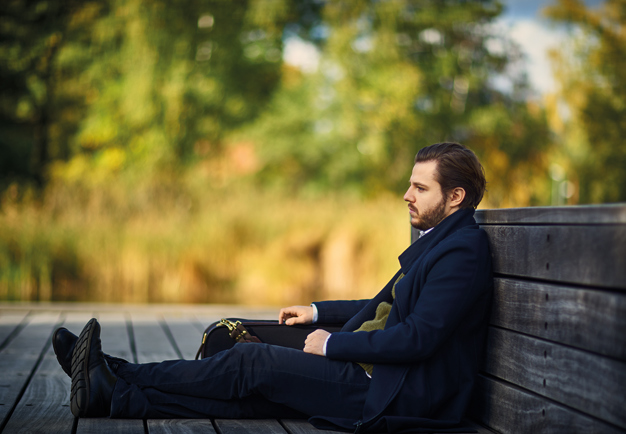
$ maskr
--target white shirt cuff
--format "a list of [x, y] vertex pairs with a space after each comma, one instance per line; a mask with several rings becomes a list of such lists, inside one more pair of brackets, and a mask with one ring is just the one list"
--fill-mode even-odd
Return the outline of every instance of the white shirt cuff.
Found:
[[315, 304], [311, 304], [311, 306], [313, 310], [313, 314], [312, 323], [317, 323], [318, 319], [318, 312], [317, 308]]
[[326, 339], [324, 344], [323, 347], [323, 352], [324, 356], [326, 356], [327, 346], [329, 340], [331, 336], [330, 334]]

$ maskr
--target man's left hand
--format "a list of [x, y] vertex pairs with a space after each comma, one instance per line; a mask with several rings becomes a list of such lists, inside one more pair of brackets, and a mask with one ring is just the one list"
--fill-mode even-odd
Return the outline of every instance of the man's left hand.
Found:
[[318, 329], [308, 335], [305, 341], [305, 346], [303, 350], [304, 352], [322, 356], [324, 356], [323, 349], [326, 340], [330, 333], [322, 329]]

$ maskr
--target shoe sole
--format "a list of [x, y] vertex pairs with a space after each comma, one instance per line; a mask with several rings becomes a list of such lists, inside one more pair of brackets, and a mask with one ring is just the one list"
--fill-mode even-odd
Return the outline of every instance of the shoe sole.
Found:
[[71, 402], [71, 412], [76, 417], [84, 417], [88, 411], [88, 402], [90, 394], [90, 388], [88, 372], [89, 368], [89, 356], [92, 338], [97, 325], [96, 319], [92, 318], [86, 325], [79, 336], [74, 349], [72, 357], [72, 365], [71, 369], [72, 375], [70, 400]]

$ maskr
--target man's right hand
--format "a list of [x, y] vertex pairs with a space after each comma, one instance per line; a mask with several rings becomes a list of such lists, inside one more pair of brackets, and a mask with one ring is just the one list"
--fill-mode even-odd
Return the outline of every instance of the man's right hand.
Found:
[[290, 306], [292, 307], [287, 307], [280, 310], [278, 320], [279, 324], [293, 325], [300, 324], [311, 324], [313, 319], [313, 308], [310, 306]]

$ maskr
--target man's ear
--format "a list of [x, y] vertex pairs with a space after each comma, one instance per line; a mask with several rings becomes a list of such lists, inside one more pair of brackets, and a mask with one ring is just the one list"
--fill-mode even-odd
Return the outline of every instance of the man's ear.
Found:
[[456, 187], [449, 193], [450, 204], [449, 204], [451, 208], [457, 207], [461, 206], [460, 205], [463, 201], [465, 197], [466, 193], [464, 189], [460, 187]]

